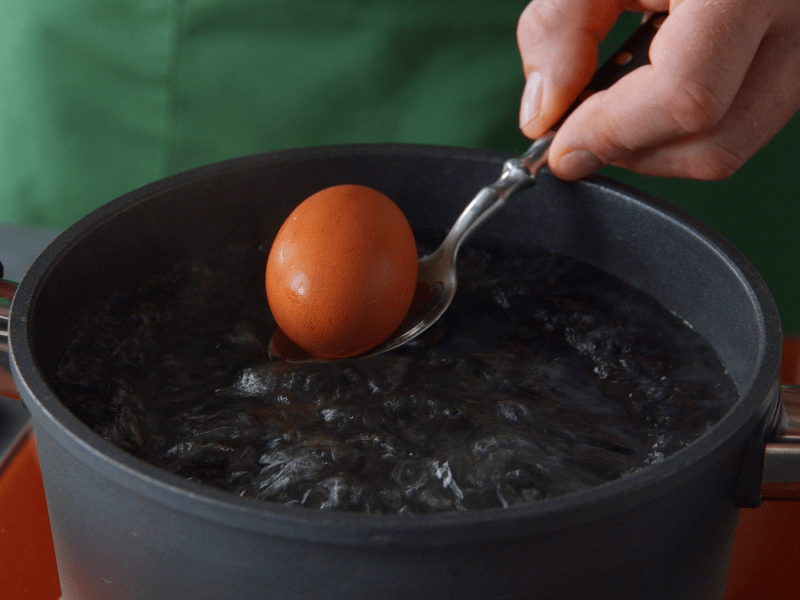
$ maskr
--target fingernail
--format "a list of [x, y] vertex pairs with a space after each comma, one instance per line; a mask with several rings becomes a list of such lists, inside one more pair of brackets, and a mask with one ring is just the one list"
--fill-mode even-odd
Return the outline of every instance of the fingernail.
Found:
[[556, 170], [576, 179], [589, 175], [604, 165], [604, 163], [594, 155], [586, 150], [575, 150], [562, 155], [558, 160], [556, 164]]
[[527, 124], [538, 117], [540, 112], [543, 86], [543, 80], [541, 74], [537, 71], [532, 71], [528, 74], [522, 97], [520, 112], [520, 128], [524, 128]]

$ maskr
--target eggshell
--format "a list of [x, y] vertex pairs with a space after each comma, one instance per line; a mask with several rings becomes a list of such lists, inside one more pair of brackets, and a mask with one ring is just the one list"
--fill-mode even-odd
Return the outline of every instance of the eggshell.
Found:
[[298, 206], [286, 220], [273, 242], [266, 269], [266, 290], [271, 311], [281, 329], [296, 344], [314, 356], [331, 359], [353, 356], [373, 348], [388, 338], [401, 323], [412, 302], [416, 286], [418, 262], [416, 246], [412, 230], [401, 210], [388, 197], [373, 189], [357, 185], [338, 185], [315, 193]]

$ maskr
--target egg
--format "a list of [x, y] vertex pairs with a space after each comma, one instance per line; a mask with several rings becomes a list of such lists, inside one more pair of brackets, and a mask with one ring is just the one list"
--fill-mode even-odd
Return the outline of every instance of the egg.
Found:
[[418, 263], [415, 239], [409, 223], [397, 205], [385, 195], [368, 187], [357, 185], [337, 185], [320, 191], [307, 198], [291, 213], [280, 229], [271, 247], [266, 270], [266, 290], [270, 309], [278, 325], [291, 340], [314, 357], [326, 359], [346, 358], [367, 351], [383, 342], [397, 329], [411, 306], [416, 286]]

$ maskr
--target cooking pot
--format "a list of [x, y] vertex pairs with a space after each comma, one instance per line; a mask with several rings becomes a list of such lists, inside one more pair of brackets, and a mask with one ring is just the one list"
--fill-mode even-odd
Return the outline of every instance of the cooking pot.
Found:
[[48, 385], [75, 327], [116, 292], [134, 289], [176, 261], [241, 240], [268, 245], [291, 210], [314, 191], [336, 184], [353, 183], [374, 187], [396, 200], [415, 229], [446, 229], [479, 188], [496, 178], [507, 156], [495, 152], [427, 146], [361, 145], [284, 151], [230, 160], [170, 177], [130, 193], [93, 212], [60, 235], [36, 260], [14, 293], [8, 329], [12, 371], [19, 392], [33, 418], [64, 600], [105, 598], [144, 599], [381, 598], [714, 599], [722, 596], [740, 508], [759, 504], [764, 480], [775, 495], [791, 493], [774, 485], [798, 479], [790, 433], [793, 391], [778, 388], [782, 334], [776, 307], [762, 279], [739, 252], [709, 228], [674, 207], [602, 176], [568, 184], [543, 171], [535, 185], [515, 195], [508, 207], [475, 235], [479, 238], [537, 246], [586, 261], [652, 295], [685, 320], [713, 345], [737, 386], [741, 397], [721, 421], [692, 443], [660, 463], [595, 488], [515, 508], [429, 515], [380, 515], [322, 511], [243, 498], [160, 470], [112, 445], [75, 418]]

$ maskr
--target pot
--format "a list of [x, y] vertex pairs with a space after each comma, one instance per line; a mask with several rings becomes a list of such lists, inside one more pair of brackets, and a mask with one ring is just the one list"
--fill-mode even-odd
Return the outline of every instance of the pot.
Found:
[[721, 421], [689, 446], [648, 469], [591, 489], [520, 507], [479, 512], [396, 516], [325, 512], [246, 499], [163, 471], [111, 445], [76, 418], [53, 393], [48, 383], [77, 324], [101, 306], [111, 293], [133, 289], [175, 261], [240, 239], [269, 244], [286, 217], [301, 200], [325, 186], [351, 182], [374, 187], [396, 200], [414, 228], [447, 228], [479, 188], [496, 178], [507, 155], [485, 151], [425, 146], [363, 145], [283, 151], [219, 163], [170, 177], [128, 194], [93, 212], [63, 233], [38, 258], [15, 291], [9, 324], [11, 364], [17, 388], [33, 418], [64, 599], [254, 598], [477, 598], [711, 599], [722, 597], [740, 508], [759, 504], [763, 482], [798, 481], [796, 465], [783, 459], [795, 451], [784, 434], [793, 423], [778, 390], [782, 331], [774, 301], [756, 271], [732, 246], [707, 227], [672, 206], [602, 176], [568, 184], [543, 171], [534, 187], [517, 193], [507, 208], [475, 235], [480, 238], [534, 245], [586, 261], [649, 293], [686, 320], [714, 346], [741, 393], [738, 402]]

